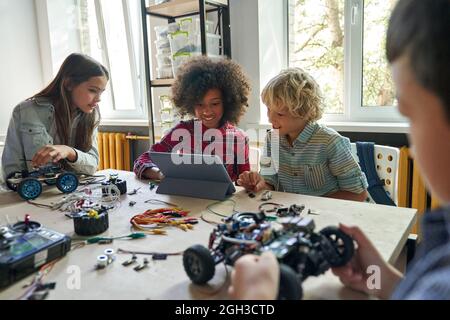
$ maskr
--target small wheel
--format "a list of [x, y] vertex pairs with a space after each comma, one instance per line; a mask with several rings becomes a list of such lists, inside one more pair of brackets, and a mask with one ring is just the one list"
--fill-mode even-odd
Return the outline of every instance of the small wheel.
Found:
[[334, 253], [336, 254], [328, 255], [325, 257], [332, 267], [338, 267], [342, 266], [346, 264], [350, 261], [353, 256], [354, 252], [354, 246], [353, 239], [337, 227], [326, 227], [319, 232], [323, 235], [328, 239], [335, 250]]
[[76, 175], [72, 173], [68, 172], [65, 172], [58, 176], [56, 180], [56, 185], [59, 190], [64, 193], [70, 193], [74, 191], [75, 191], [78, 186], [78, 179]]
[[31, 200], [35, 199], [41, 194], [42, 190], [42, 185], [37, 179], [33, 178], [24, 178], [19, 184], [17, 188], [17, 191], [22, 198], [26, 200]]
[[200, 245], [194, 245], [185, 250], [183, 256], [183, 262], [184, 268], [187, 274], [193, 283], [201, 285], [206, 283], [213, 278], [215, 271], [215, 263], [210, 251], [206, 248]]
[[20, 171], [15, 171], [17, 172], [13, 172], [7, 175], [6, 180], [6, 184], [9, 189], [13, 191], [17, 191], [18, 184], [14, 184], [9, 182], [8, 179], [17, 177], [16, 176], [16, 175], [20, 175], [21, 178], [22, 176]]
[[280, 263], [280, 280], [279, 285], [278, 300], [298, 300], [302, 298], [303, 294], [300, 280], [298, 276], [294, 270], [286, 264]]

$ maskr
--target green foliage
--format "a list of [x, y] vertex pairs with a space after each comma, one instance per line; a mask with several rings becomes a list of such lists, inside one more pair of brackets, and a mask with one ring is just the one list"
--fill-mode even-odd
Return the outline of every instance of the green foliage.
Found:
[[[343, 102], [344, 38], [344, 0], [295, 0], [295, 21], [292, 25], [294, 45], [290, 58], [291, 64], [303, 68], [312, 74], [320, 85], [326, 99], [326, 113], [343, 113]], [[363, 79], [363, 104], [370, 106], [390, 105], [394, 103], [395, 96], [393, 83], [385, 56], [385, 33], [391, 9], [397, 0], [364, 0], [364, 24]], [[333, 15], [333, 8], [338, 8], [339, 15]]]

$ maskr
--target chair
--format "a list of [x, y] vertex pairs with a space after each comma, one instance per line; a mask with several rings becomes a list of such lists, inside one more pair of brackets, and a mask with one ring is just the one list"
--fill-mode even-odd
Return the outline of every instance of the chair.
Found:
[[[398, 204], [398, 171], [400, 155], [400, 151], [398, 148], [386, 146], [378, 145], [374, 145], [374, 152], [376, 168], [379, 178], [385, 182], [384, 187], [385, 190], [397, 206]], [[351, 148], [352, 154], [357, 162], [360, 163], [357, 153], [356, 143], [351, 143]], [[369, 194], [368, 202], [375, 203]]]

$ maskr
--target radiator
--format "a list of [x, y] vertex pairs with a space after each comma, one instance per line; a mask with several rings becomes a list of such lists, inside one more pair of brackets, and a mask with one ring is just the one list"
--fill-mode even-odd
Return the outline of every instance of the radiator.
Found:
[[100, 158], [98, 170], [108, 169], [114, 169], [121, 170], [130, 171], [130, 143], [125, 133], [119, 133], [99, 132], [98, 137], [98, 147]]
[[398, 205], [401, 207], [409, 207], [417, 209], [418, 213], [416, 224], [412, 232], [415, 233], [420, 234], [420, 221], [424, 212], [430, 209], [437, 208], [439, 205], [437, 198], [433, 195], [428, 193], [420, 173], [417, 163], [411, 156], [409, 148], [403, 146], [400, 150], [399, 175]]

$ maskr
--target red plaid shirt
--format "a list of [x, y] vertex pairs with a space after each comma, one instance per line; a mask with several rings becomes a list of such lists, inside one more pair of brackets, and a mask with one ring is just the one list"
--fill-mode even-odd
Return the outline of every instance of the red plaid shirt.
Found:
[[[221, 127], [216, 129], [221, 138], [213, 137], [203, 134], [209, 129], [197, 120], [191, 120], [187, 121], [183, 121], [176, 125], [169, 133], [164, 136], [160, 142], [153, 145], [150, 149], [135, 160], [133, 170], [140, 179], [145, 169], [157, 166], [151, 160], [149, 152], [173, 152], [175, 146], [182, 144], [182, 148], [181, 153], [192, 154], [199, 153], [200, 147], [202, 152], [209, 146], [210, 146], [206, 153], [209, 154], [214, 153], [220, 157], [232, 181], [236, 181], [239, 176], [242, 172], [250, 170], [248, 137], [239, 129], [227, 122]], [[190, 135], [190, 142], [182, 143], [178, 137], [187, 131]], [[233, 154], [227, 155], [227, 150], [232, 150]], [[198, 132], [194, 132], [195, 124]], [[220, 152], [210, 152], [212, 149]]]

